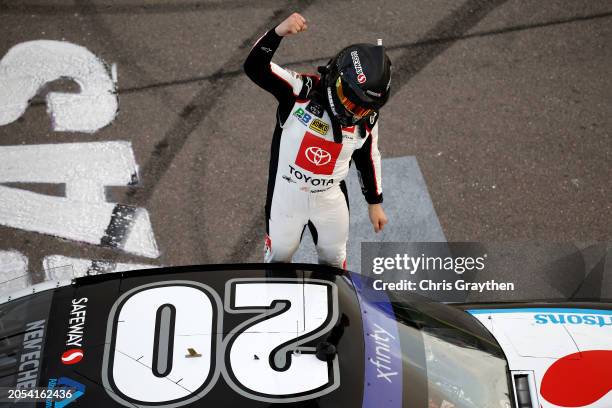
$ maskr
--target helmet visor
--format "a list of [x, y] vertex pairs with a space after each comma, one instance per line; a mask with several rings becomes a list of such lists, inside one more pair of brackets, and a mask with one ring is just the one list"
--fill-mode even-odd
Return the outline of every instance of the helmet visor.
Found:
[[350, 114], [359, 119], [371, 115], [374, 111], [373, 109], [361, 107], [349, 100], [346, 96], [344, 91], [342, 82], [341, 77], [338, 77], [335, 84], [336, 90], [337, 95], [339, 99], [343, 106]]

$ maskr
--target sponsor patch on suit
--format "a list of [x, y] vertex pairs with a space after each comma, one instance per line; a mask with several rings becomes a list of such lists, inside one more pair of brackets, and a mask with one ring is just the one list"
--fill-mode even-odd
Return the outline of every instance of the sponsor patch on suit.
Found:
[[322, 117], [323, 113], [323, 108], [321, 105], [314, 102], [310, 102], [307, 106], [306, 109], [307, 111], [320, 118]]
[[311, 129], [322, 135], [326, 135], [330, 127], [328, 124], [318, 119], [314, 119], [316, 120], [313, 120], [309, 127]]

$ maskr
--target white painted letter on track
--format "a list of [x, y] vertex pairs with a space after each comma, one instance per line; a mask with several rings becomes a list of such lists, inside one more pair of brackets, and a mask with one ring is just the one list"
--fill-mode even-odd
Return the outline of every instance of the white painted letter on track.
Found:
[[19, 146], [0, 146], [0, 183], [13, 183], [17, 182], [66, 184], [66, 197], [52, 196], [0, 185], [0, 224], [11, 227], [55, 236], [76, 241], [116, 248], [142, 256], [157, 258], [159, 254], [148, 213], [146, 209], [106, 202], [105, 197], [105, 186], [121, 186], [137, 183], [137, 167], [130, 142], [104, 142]]
[[25, 113], [30, 101], [45, 84], [63, 78], [74, 80], [80, 87], [80, 93], [70, 93], [52, 92], [47, 95], [47, 109], [52, 119], [53, 130], [92, 133], [111, 123], [118, 113], [118, 99], [114, 83], [111, 77], [109, 69], [105, 63], [84, 47], [67, 42], [46, 40], [38, 40], [19, 44], [12, 47], [0, 62], [0, 126], [9, 124], [15, 121]]

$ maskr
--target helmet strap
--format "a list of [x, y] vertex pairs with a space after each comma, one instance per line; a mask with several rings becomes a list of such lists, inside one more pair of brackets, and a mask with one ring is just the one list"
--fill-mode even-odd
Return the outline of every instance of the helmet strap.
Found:
[[360, 133], [359, 131], [361, 137], [364, 138], [368, 135], [367, 130], [365, 125], [365, 121], [363, 119], [359, 121], [357, 125], [360, 131]]
[[334, 139], [334, 143], [342, 143], [342, 124], [340, 123], [338, 110], [340, 108], [335, 105], [333, 98], [333, 92], [330, 86], [326, 86], [324, 99], [329, 111], [331, 120]]

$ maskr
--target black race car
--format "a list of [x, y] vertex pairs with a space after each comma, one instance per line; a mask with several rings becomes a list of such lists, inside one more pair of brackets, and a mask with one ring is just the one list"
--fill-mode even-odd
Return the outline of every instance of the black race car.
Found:
[[4, 387], [1, 405], [24, 407], [222, 407], [259, 408], [274, 406], [296, 407], [433, 408], [501, 408], [535, 406], [534, 396], [518, 387], [503, 350], [494, 336], [476, 316], [483, 316], [482, 307], [466, 312], [467, 307], [430, 302], [415, 295], [399, 299], [383, 291], [375, 291], [365, 277], [334, 268], [301, 264], [247, 264], [179, 267], [90, 276], [74, 280], [66, 285], [40, 290], [35, 287], [0, 305], [0, 387]]

